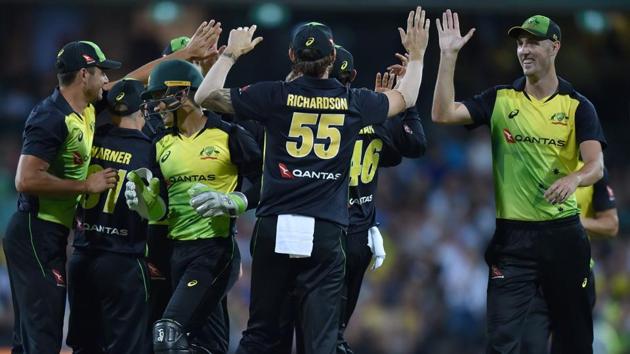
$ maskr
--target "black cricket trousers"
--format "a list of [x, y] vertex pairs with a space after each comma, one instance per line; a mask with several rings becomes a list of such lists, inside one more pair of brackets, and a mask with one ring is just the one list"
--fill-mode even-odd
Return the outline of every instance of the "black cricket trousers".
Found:
[[8, 225], [3, 243], [4, 252], [6, 257], [15, 316], [13, 343], [13, 352], [29, 354], [59, 354], [62, 344], [63, 326], [66, 298], [66, 247], [69, 230], [63, 225], [39, 219], [34, 215], [27, 212], [17, 211], [12, 217]]
[[250, 315], [247, 327], [236, 354], [272, 354], [286, 335], [283, 324], [286, 320], [283, 313], [290, 301], [290, 296], [294, 294], [297, 305], [297, 315], [304, 341], [304, 353], [309, 354], [334, 354], [338, 335], [340, 312], [340, 301], [345, 269], [345, 256], [341, 240], [345, 235], [341, 226], [322, 220], [315, 220], [313, 248], [310, 258], [290, 258], [289, 255], [275, 253], [275, 247], [277, 216], [259, 217], [254, 233], [251, 286]]
[[490, 268], [487, 295], [488, 346], [486, 354], [538, 354], [546, 352], [548, 336], [541, 336], [538, 341], [533, 341], [527, 334], [529, 321], [540, 313], [535, 313], [541, 306], [536, 302], [544, 299], [547, 307], [557, 353], [568, 354], [592, 354], [593, 328], [589, 282], [590, 270], [590, 244], [587, 236], [580, 223], [578, 215], [566, 218], [542, 222], [528, 222], [497, 220], [497, 227], [493, 238], [486, 252], [486, 260]]

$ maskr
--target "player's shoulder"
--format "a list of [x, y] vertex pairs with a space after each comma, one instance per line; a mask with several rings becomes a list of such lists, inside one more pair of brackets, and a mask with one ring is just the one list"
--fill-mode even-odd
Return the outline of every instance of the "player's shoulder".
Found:
[[237, 94], [248, 93], [252, 93], [261, 91], [263, 92], [267, 92], [270, 90], [276, 90], [282, 88], [286, 83], [283, 81], [262, 81], [251, 84], [235, 89]]
[[65, 100], [62, 98], [60, 93], [56, 90], [53, 94], [47, 97], [35, 105], [28, 116], [26, 124], [43, 124], [48, 125], [65, 122], [65, 117], [73, 112]]

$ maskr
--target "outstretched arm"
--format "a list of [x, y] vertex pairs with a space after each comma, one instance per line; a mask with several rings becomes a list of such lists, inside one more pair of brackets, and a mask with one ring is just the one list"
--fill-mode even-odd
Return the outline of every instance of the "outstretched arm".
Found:
[[465, 105], [454, 100], [454, 74], [457, 57], [459, 51], [468, 41], [472, 36], [475, 30], [474, 28], [468, 31], [466, 35], [462, 37], [460, 33], [458, 14], [448, 10], [443, 13], [442, 20], [436, 19], [441, 53], [437, 79], [434, 93], [432, 111], [432, 120], [437, 123], [446, 124], [469, 124], [473, 123], [471, 115]]
[[[217, 41], [222, 30], [221, 23], [211, 19], [210, 23], [205, 21], [201, 24], [193, 35], [188, 45], [183, 49], [170, 54], [166, 56], [152, 61], [136, 69], [125, 76], [125, 78], [132, 78], [146, 83], [152, 69], [157, 65], [164, 61], [176, 59], [187, 60], [202, 60], [216, 54], [211, 50], [216, 47]], [[105, 84], [104, 90], [109, 90], [118, 80]]]
[[253, 38], [257, 26], [253, 25], [250, 27], [241, 27], [230, 31], [227, 47], [205, 77], [195, 95], [195, 102], [205, 108], [215, 111], [225, 113], [234, 113], [234, 109], [231, 102], [229, 89], [224, 89], [225, 80], [231, 68], [240, 56], [249, 52], [259, 43], [264, 39], [261, 37]]
[[392, 117], [415, 105], [418, 95], [422, 77], [424, 55], [428, 43], [430, 20], [425, 18], [427, 13], [418, 6], [415, 11], [410, 11], [407, 21], [407, 26], [406, 31], [401, 28], [398, 28], [401, 38], [401, 42], [409, 54], [409, 59], [406, 70], [406, 74], [400, 81], [400, 83], [396, 89], [385, 92], [389, 102], [388, 117]]

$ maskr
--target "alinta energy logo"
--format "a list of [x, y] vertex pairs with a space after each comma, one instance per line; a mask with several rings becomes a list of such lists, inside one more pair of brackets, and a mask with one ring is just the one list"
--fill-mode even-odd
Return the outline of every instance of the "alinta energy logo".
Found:
[[567, 114], [563, 112], [559, 112], [552, 115], [550, 119], [551, 123], [555, 125], [560, 125], [567, 126], [569, 118]]
[[214, 160], [218, 159], [218, 156], [220, 152], [219, 149], [214, 146], [207, 146], [202, 149], [199, 155], [202, 160], [206, 160], [209, 159]]

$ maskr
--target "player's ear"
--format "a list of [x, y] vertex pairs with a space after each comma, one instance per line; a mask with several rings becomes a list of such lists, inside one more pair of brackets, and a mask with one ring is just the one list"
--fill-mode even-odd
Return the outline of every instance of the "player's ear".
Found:
[[353, 69], [351, 73], [350, 80], [350, 82], [353, 82], [356, 78], [358, 74], [357, 70], [355, 69]]
[[291, 48], [289, 48], [288, 51], [288, 56], [291, 62], [294, 63], [295, 63], [296, 59], [295, 58], [295, 53], [293, 49]]

